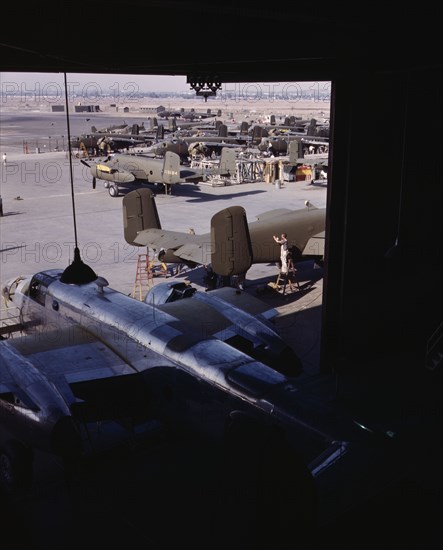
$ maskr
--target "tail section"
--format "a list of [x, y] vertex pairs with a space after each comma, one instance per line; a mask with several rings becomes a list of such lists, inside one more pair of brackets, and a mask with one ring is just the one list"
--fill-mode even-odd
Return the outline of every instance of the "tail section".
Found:
[[227, 137], [228, 135], [228, 130], [227, 125], [223, 124], [220, 124], [218, 127], [218, 136], [221, 137]]
[[237, 169], [236, 166], [236, 155], [234, 150], [227, 147], [223, 147], [220, 159], [219, 170], [219, 175], [224, 176], [228, 176], [235, 175]]
[[240, 128], [240, 135], [246, 135], [248, 134], [249, 126], [247, 121], [242, 121]]
[[252, 263], [252, 248], [246, 214], [244, 208], [239, 206], [234, 206], [225, 209], [215, 214], [211, 220], [211, 264], [214, 272], [222, 276], [228, 276], [246, 273]]
[[131, 133], [134, 135], [139, 135], [139, 125], [136, 123], [134, 123], [132, 127]]
[[312, 118], [307, 128], [306, 134], [308, 135], [306, 136], [315, 136], [316, 134], [316, 119]]
[[157, 126], [156, 139], [157, 140], [163, 140], [164, 138], [164, 128], [163, 124], [161, 124]]
[[172, 184], [179, 183], [180, 179], [180, 156], [170, 150], [165, 153], [164, 159], [162, 175], [162, 183], [167, 184]]
[[254, 145], [258, 145], [261, 141], [263, 137], [268, 137], [268, 132], [266, 129], [257, 125], [253, 127], [252, 132], [252, 142]]
[[289, 159], [290, 163], [296, 164], [299, 159], [303, 158], [303, 146], [301, 140], [301, 138], [297, 138], [289, 142]]
[[153, 228], [157, 229], [161, 229], [160, 221], [153, 193], [147, 189], [137, 189], [125, 195], [122, 201], [123, 207], [124, 237], [128, 244], [140, 246], [134, 242], [140, 231]]

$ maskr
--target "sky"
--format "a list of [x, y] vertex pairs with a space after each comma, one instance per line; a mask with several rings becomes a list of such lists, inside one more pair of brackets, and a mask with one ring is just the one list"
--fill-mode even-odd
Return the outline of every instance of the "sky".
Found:
[[[190, 92], [190, 87], [185, 76], [145, 75], [121, 75], [99, 74], [67, 73], [68, 88], [75, 91], [88, 90], [92, 93], [96, 90], [106, 92], [110, 90], [116, 94], [129, 94], [139, 92]], [[26, 90], [31, 91], [38, 87], [47, 91], [59, 89], [64, 86], [64, 73], [22, 73], [4, 72], [0, 74], [1, 91], [8, 92]], [[311, 89], [316, 83], [308, 82], [303, 82], [298, 85], [303, 89]], [[286, 83], [267, 83], [266, 87], [273, 86], [276, 90], [282, 87]], [[232, 83], [225, 86], [232, 88]]]
[[[163, 91], [181, 92], [188, 91], [189, 87], [184, 76], [144, 75], [119, 75], [67, 73], [67, 78], [68, 86], [71, 82], [74, 88], [81, 87], [90, 86], [91, 88], [96, 84], [104, 90], [121, 88], [122, 89], [137, 86], [140, 91], [165, 92]], [[8, 83], [15, 84], [19, 86], [26, 86], [30, 88], [37, 83], [41, 87], [49, 87], [53, 82], [62, 87], [64, 81], [64, 77], [63, 73], [24, 73], [2, 72], [0, 78], [3, 87]]]

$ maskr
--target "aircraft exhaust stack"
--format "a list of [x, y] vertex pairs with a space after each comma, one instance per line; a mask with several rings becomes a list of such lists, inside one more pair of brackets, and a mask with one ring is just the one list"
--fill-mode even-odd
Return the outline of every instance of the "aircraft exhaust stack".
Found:
[[138, 189], [126, 195], [122, 201], [123, 205], [124, 237], [127, 243], [133, 245], [142, 246], [135, 242], [138, 233], [144, 229], [161, 229], [160, 221], [156, 205], [154, 199], [154, 195], [149, 189]]
[[212, 249], [211, 258], [211, 264], [214, 272], [222, 276], [227, 276], [243, 274], [249, 269], [252, 263], [252, 249], [245, 209], [240, 206], [234, 206], [225, 209], [215, 214], [211, 220], [211, 245]]

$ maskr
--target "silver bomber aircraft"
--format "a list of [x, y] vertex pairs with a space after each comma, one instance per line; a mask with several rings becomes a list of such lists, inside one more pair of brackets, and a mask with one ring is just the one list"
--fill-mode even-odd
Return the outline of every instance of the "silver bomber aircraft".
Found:
[[[355, 485], [380, 456], [385, 461], [391, 445], [389, 432], [371, 427], [332, 399], [313, 392], [313, 380], [301, 371], [298, 358], [276, 333], [270, 319], [272, 315], [258, 299], [233, 288], [221, 288], [209, 293], [199, 292], [183, 282], [161, 283], [148, 292], [145, 301], [139, 301], [108, 287], [107, 281], [90, 270], [85, 277], [77, 248], [74, 262], [64, 270], [54, 269], [15, 279], [3, 286], [2, 293], [6, 302], [19, 308], [24, 336], [0, 341], [0, 410], [1, 416], [0, 481], [9, 491], [32, 483], [32, 455], [36, 448], [63, 458], [66, 466], [79, 461], [89, 452], [106, 447], [108, 434], [112, 441], [126, 432], [154, 424], [167, 428], [167, 433], [188, 434], [221, 449], [231, 449], [233, 460], [225, 475], [233, 490], [242, 494], [242, 484], [249, 484], [247, 472], [258, 471], [269, 481], [262, 487], [264, 516], [293, 521], [295, 513], [300, 530], [315, 518], [317, 497], [325, 498], [332, 485], [339, 488], [336, 499], [355, 499]], [[261, 462], [265, 456], [274, 457], [269, 470]], [[264, 495], [267, 490], [273, 495], [271, 511]]]

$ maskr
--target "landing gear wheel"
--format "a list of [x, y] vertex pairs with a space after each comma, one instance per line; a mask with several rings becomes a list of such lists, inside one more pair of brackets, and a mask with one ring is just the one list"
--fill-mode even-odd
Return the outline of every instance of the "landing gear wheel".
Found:
[[32, 482], [32, 451], [17, 441], [11, 441], [0, 447], [0, 488], [7, 493], [11, 493], [19, 489], [29, 487]]
[[110, 185], [108, 190], [111, 197], [118, 197], [119, 193], [119, 188], [115, 185]]
[[105, 189], [108, 189], [110, 185], [110, 182], [106, 181], [104, 181], [104, 185], [103, 183]]

